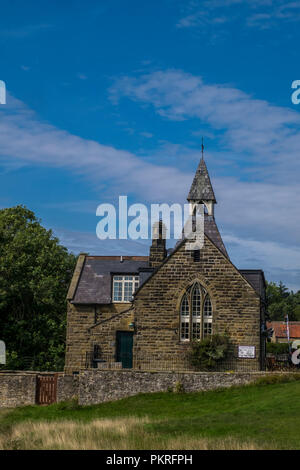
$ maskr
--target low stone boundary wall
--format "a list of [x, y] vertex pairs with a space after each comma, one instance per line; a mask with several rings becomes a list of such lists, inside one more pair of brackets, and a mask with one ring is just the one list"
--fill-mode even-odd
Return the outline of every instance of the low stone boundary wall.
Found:
[[[0, 371], [0, 408], [15, 407], [25, 405], [32, 405], [36, 404], [36, 393], [37, 375], [53, 375], [54, 373], [39, 372], [33, 371]], [[69, 400], [75, 396], [78, 396], [78, 376], [73, 376], [65, 375], [62, 373], [58, 373], [57, 388], [57, 402]]]
[[58, 375], [57, 390], [57, 402], [65, 401], [69, 400], [73, 398], [78, 398], [79, 390], [79, 376], [75, 375], [74, 376], [66, 375], [60, 375], [59, 377]]
[[127, 370], [115, 371], [103, 371], [98, 369], [82, 371], [79, 378], [79, 404], [84, 405], [95, 404], [131, 396], [140, 393], [157, 392], [181, 389], [187, 392], [191, 392], [211, 390], [223, 387], [229, 387], [235, 385], [244, 385], [252, 382], [269, 373], [263, 372], [188, 372], [184, 373], [168, 372], [151, 372]]
[[[263, 376], [274, 375], [274, 372], [182, 372], [182, 373], [163, 371], [156, 372], [129, 370], [107, 370], [96, 369], [83, 371], [78, 375], [73, 376], [58, 373], [57, 388], [57, 402], [66, 401], [78, 396], [79, 405], [88, 405], [111, 401], [143, 393], [170, 391], [179, 391], [192, 392], [212, 390], [222, 387], [228, 387], [248, 384]], [[36, 390], [37, 376], [48, 374], [43, 372], [0, 371], [0, 408], [27, 405], [32, 405], [36, 403]]]
[[36, 393], [36, 374], [26, 374], [22, 373], [0, 373], [0, 407], [12, 407], [24, 405], [30, 405], [35, 403]]

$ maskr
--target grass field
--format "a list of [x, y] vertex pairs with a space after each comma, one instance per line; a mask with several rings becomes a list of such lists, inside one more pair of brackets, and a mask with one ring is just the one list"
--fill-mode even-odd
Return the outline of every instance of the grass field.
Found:
[[2, 410], [0, 414], [0, 449], [168, 449], [300, 449], [300, 380], [287, 383], [278, 383], [267, 385], [254, 385], [201, 393], [166, 393], [144, 394], [118, 401], [93, 406], [81, 407], [74, 402], [56, 404], [46, 407], [31, 406]]

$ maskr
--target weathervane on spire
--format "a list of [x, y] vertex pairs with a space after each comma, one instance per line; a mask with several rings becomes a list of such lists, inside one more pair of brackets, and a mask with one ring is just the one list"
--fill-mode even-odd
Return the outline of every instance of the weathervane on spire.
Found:
[[204, 140], [202, 136], [202, 144], [201, 149], [202, 155], [202, 159], [204, 159]]

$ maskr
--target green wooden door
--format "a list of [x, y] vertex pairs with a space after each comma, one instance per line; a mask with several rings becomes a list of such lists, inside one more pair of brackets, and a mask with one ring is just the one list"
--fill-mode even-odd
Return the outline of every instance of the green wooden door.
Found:
[[133, 338], [133, 332], [122, 331], [118, 331], [117, 334], [117, 362], [121, 362], [123, 368], [132, 368], [132, 360]]

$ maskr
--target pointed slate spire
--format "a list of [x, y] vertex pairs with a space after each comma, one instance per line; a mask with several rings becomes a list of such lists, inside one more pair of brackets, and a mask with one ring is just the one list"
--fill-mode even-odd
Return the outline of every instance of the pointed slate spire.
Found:
[[187, 198], [188, 201], [195, 201], [199, 202], [206, 201], [210, 201], [216, 204], [216, 201], [214, 193], [208, 172], [204, 159], [203, 154], [203, 143], [202, 146], [202, 157], [199, 164], [192, 184]]

